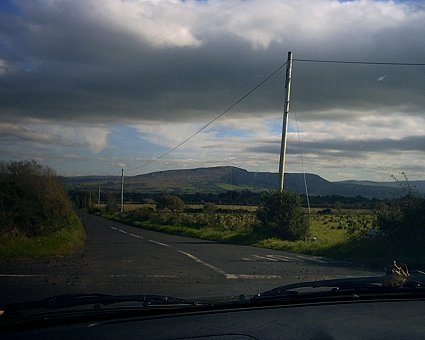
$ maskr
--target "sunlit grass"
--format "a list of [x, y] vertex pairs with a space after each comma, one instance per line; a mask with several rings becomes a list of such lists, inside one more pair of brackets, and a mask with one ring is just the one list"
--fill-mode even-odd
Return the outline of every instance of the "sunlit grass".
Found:
[[44, 257], [42, 256], [62, 256], [73, 252], [79, 249], [84, 245], [85, 239], [85, 230], [77, 216], [74, 213], [70, 218], [70, 224], [66, 227], [55, 232], [50, 235], [46, 236], [28, 237], [22, 234], [19, 234], [11, 236], [0, 236], [0, 260], [15, 258]]

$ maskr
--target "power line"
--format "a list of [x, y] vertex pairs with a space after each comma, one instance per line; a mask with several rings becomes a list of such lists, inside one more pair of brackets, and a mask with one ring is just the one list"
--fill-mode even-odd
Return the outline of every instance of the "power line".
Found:
[[[158, 156], [154, 159], [142, 165], [132, 168], [127, 169], [129, 170], [136, 170], [150, 165], [161, 159], [174, 151], [179, 148], [193, 138], [212, 124], [231, 110], [265, 83], [283, 68], [288, 64], [286, 62], [282, 64], [272, 72], [259, 83], [232, 104], [221, 113], [213, 119], [204, 125], [191, 135], [175, 146], [162, 154]], [[322, 63], [337, 64], [346, 64], [369, 65], [376, 65], [399, 66], [425, 66], [425, 63], [416, 63], [394, 62], [383, 62], [361, 61], [332, 60], [311, 59], [293, 59], [293, 61], [298, 62]]]
[[344, 64], [350, 64], [371, 65], [379, 65], [400, 66], [425, 66], [425, 63], [415, 63], [393, 62], [382, 62], [360, 61], [355, 61], [333, 60], [329, 60], [309, 59], [293, 59], [294, 61], [301, 62], [322, 63]]
[[284, 67], [286, 66], [287, 62], [282, 64], [272, 72], [259, 83], [232, 104], [220, 114], [200, 128], [194, 133], [172, 148], [157, 157], [149, 162], [137, 167], [131, 168], [128, 170], [134, 170], [142, 168], [147, 166], [155, 162], [169, 154], [179, 148], [216, 121], [227, 113], [246, 98], [250, 95], [265, 83], [277, 73]]

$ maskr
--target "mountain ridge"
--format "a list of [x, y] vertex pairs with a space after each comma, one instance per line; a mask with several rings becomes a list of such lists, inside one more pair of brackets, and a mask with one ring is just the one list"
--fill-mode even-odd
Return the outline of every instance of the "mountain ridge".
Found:
[[[215, 193], [229, 191], [269, 191], [277, 188], [279, 174], [268, 172], [251, 172], [244, 169], [232, 166], [216, 166], [214, 167], [207, 167], [187, 169], [167, 170], [132, 176], [125, 178], [125, 186], [127, 192], [154, 193], [164, 192], [171, 193], [193, 193], [197, 192], [208, 193]], [[394, 182], [357, 181], [353, 180], [334, 182], [329, 181], [315, 174], [307, 173], [305, 174], [309, 195], [322, 196], [335, 195], [349, 197], [361, 196], [367, 198], [389, 199], [399, 197], [403, 195], [400, 183]], [[104, 190], [120, 190], [121, 176], [81, 176], [77, 177], [69, 177], [65, 179], [67, 185], [76, 188], [96, 188], [100, 183]], [[285, 189], [303, 194], [305, 193], [304, 174], [300, 173], [285, 173]], [[413, 181], [420, 192], [425, 192], [425, 181]]]

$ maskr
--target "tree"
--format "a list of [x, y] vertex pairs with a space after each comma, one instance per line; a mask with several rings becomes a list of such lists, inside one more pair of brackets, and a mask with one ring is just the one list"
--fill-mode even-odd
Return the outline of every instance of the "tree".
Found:
[[163, 195], [159, 197], [159, 198], [156, 205], [157, 210], [163, 210], [167, 209], [173, 212], [176, 212], [184, 210], [185, 206], [185, 204], [182, 199], [181, 200], [178, 196], [172, 195]]
[[297, 240], [308, 236], [310, 226], [308, 217], [305, 213], [301, 205], [301, 199], [299, 195], [294, 193], [286, 193], [274, 192], [263, 195], [263, 204], [257, 213], [257, 217], [261, 224], [256, 227], [256, 231], [262, 236], [269, 237], [276, 237], [289, 240]]

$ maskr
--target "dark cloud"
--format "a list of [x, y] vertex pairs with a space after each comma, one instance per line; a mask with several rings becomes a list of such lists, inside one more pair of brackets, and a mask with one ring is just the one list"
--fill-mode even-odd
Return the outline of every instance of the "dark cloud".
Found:
[[[37, 1], [21, 1], [16, 3], [20, 9], [21, 15], [1, 14], [0, 23], [1, 39], [0, 58], [7, 63], [6, 72], [0, 75], [0, 109], [4, 118], [32, 117], [56, 120], [86, 121], [167, 120], [185, 121], [212, 118], [259, 82], [285, 60], [287, 51], [293, 49], [295, 58], [304, 58], [412, 62], [425, 62], [424, 25], [417, 25], [425, 13], [420, 7], [415, 15], [406, 10], [406, 20], [380, 29], [359, 26], [339, 31], [337, 21], [333, 32], [328, 22], [318, 22], [319, 29], [325, 32], [319, 36], [303, 21], [275, 39], [268, 31], [273, 23], [248, 18], [244, 27], [246, 33], [231, 29], [231, 23], [223, 21], [233, 13], [231, 7], [222, 17], [212, 12], [208, 21], [199, 22], [209, 17], [203, 9], [189, 28], [201, 44], [190, 46], [157, 45], [146, 35], [118, 27], [109, 20], [103, 2], [58, 1], [50, 5]], [[364, 110], [378, 109], [384, 107], [396, 111], [401, 107], [409, 113], [422, 114], [425, 106], [425, 68], [405, 67], [294, 63], [293, 108], [305, 112], [303, 120], [321, 118], [315, 113], [338, 108]], [[254, 115], [280, 111], [282, 106], [284, 72], [282, 72], [235, 109], [235, 113], [242, 112]], [[255, 28], [260, 31], [257, 35], [272, 36], [270, 43], [266, 46], [253, 45], [249, 38]], [[270, 18], [277, 21], [288, 19], [287, 13]], [[234, 9], [233, 15], [239, 14], [244, 5], [240, 5]], [[341, 12], [349, 20], [352, 12]], [[217, 23], [230, 26], [219, 30]], [[170, 33], [163, 34], [162, 39], [168, 39]], [[278, 6], [272, 0], [269, 6]], [[348, 115], [337, 118], [350, 119]], [[384, 74], [386, 79], [377, 81]]]

